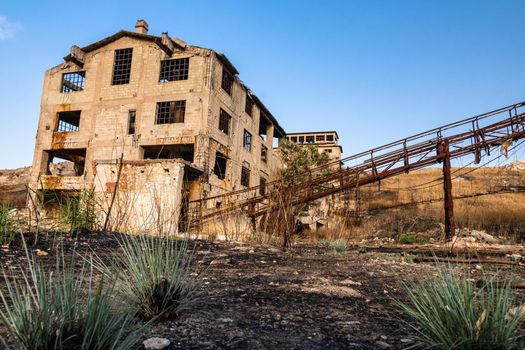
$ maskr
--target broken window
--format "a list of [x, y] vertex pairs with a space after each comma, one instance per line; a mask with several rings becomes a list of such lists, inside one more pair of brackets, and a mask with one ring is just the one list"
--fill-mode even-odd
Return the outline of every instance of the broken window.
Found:
[[227, 157], [219, 152], [216, 152], [215, 162], [214, 169], [214, 173], [218, 178], [222, 180], [225, 179], [226, 175], [227, 159]]
[[85, 71], [81, 71], [77, 72], [65, 73], [62, 76], [61, 92], [66, 93], [80, 91], [84, 90]]
[[266, 178], [262, 177], [260, 179], [259, 191], [260, 195], [265, 195], [266, 193], [266, 182], [267, 182]]
[[131, 67], [132, 57], [133, 48], [123, 49], [115, 50], [114, 65], [113, 70], [112, 85], [117, 85], [128, 84], [130, 80]]
[[70, 149], [64, 150], [48, 151], [48, 160], [46, 174], [58, 176], [83, 176], [85, 168], [86, 148], [83, 149]]
[[75, 132], [79, 131], [79, 128], [81, 111], [69, 111], [65, 112], [58, 112], [58, 121], [56, 131], [61, 132]]
[[244, 149], [251, 152], [252, 144], [252, 134], [250, 133], [246, 130], [244, 130], [243, 145]]
[[261, 160], [266, 163], [267, 162], [267, 158], [268, 148], [266, 146], [262, 145], [261, 150]]
[[327, 135], [326, 137], [326, 141], [329, 141], [330, 142], [334, 141], [334, 135]]
[[306, 143], [314, 143], [314, 136], [306, 136], [305, 141], [306, 139]]
[[298, 137], [294, 136], [290, 138], [291, 141], [295, 143], [297, 143], [297, 138]]
[[175, 159], [177, 158], [185, 160], [193, 164], [194, 156], [194, 144], [181, 144], [179, 145], [174, 145], [152, 146], [144, 146], [144, 159]]
[[300, 144], [304, 143], [304, 136], [299, 136], [298, 139], [298, 143], [302, 143]]
[[229, 134], [230, 127], [231, 121], [231, 116], [221, 108], [220, 110], [219, 121], [219, 130], [225, 133], [225, 134]]
[[250, 181], [250, 169], [244, 166], [242, 166], [241, 173], [241, 185], [244, 186], [249, 187]]
[[233, 75], [224, 67], [223, 66], [222, 75], [222, 80], [221, 85], [222, 89], [230, 95], [232, 94], [233, 81], [234, 81]]
[[268, 136], [267, 135], [268, 124], [267, 121], [265, 114], [261, 111], [260, 113], [259, 126], [259, 135], [263, 140], [267, 141]]
[[135, 134], [135, 129], [136, 115], [136, 111], [134, 110], [130, 110], [128, 113], [128, 134]]
[[180, 101], [174, 101], [158, 102], [156, 112], [156, 119], [155, 124], [161, 124], [182, 123], [184, 122], [186, 102], [184, 99]]
[[325, 140], [325, 135], [317, 135], [316, 138], [316, 142], [324, 142]]
[[165, 60], [161, 61], [159, 82], [163, 83], [168, 82], [188, 79], [189, 65], [189, 58], [181, 58], [177, 59], [173, 59]]
[[253, 109], [254, 103], [252, 99], [247, 95], [246, 94], [245, 111], [248, 115], [252, 116]]

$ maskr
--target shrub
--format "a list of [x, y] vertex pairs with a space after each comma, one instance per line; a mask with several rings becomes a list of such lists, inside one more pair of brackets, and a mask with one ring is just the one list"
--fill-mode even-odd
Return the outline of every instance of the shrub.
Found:
[[10, 214], [10, 206], [6, 204], [0, 204], [0, 245], [9, 245], [14, 238], [14, 222]]
[[177, 316], [189, 309], [196, 299], [196, 280], [191, 274], [191, 263], [193, 254], [188, 251], [188, 240], [179, 241], [165, 237], [161, 238], [156, 238], [141, 235], [137, 236], [123, 236], [120, 242], [121, 253], [117, 254], [115, 263], [124, 272], [110, 277], [118, 280], [118, 290], [129, 305], [133, 307], [138, 314], [144, 318], [150, 320], [154, 318], [169, 319]]
[[[53, 270], [47, 273], [26, 250], [28, 272], [22, 271], [21, 278], [9, 277], [4, 269], [3, 274], [7, 289], [7, 293], [0, 290], [0, 299], [6, 309], [0, 308], [0, 318], [15, 348], [27, 350], [70, 349], [128, 349], [139, 340], [141, 329], [128, 333], [133, 320], [132, 315], [123, 313], [113, 314], [109, 303], [113, 288], [102, 283], [94, 290], [92, 274], [87, 274], [85, 264], [80, 272], [74, 270], [75, 263], [73, 259], [66, 263], [62, 254]], [[7, 339], [0, 333], [0, 344], [7, 348]]]
[[346, 251], [347, 249], [347, 244], [346, 240], [340, 239], [338, 240], [337, 240], [332, 243], [332, 247], [335, 253], [342, 253]]
[[398, 243], [405, 244], [425, 244], [430, 242], [430, 238], [425, 236], [421, 236], [416, 234], [401, 234], [398, 239]]
[[458, 277], [445, 270], [441, 269], [437, 278], [427, 280], [423, 282], [406, 285], [409, 300], [408, 304], [398, 303], [409, 319], [409, 324], [416, 333], [416, 343], [412, 348], [439, 349], [523, 349], [524, 343], [520, 340], [519, 331], [520, 319], [524, 316], [523, 311], [519, 309], [511, 316], [510, 310], [516, 305], [512, 297], [510, 285], [506, 283], [501, 287], [493, 278], [485, 281], [481, 288], [476, 289], [473, 283], [462, 277]]

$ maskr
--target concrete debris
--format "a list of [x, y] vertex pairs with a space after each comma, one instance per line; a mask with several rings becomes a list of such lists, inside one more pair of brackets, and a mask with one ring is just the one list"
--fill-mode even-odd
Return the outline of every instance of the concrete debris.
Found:
[[164, 338], [160, 338], [154, 337], [155, 338], [150, 338], [144, 341], [143, 340], [144, 349], [147, 350], [159, 350], [166, 349], [170, 346], [170, 342], [168, 339]]

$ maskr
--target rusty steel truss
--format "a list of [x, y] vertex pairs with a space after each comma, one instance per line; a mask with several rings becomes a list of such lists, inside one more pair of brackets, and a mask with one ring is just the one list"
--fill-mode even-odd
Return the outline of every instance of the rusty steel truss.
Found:
[[[525, 101], [436, 128], [332, 162], [316, 168], [304, 176], [304, 180], [289, 184], [284, 190], [294, 194], [292, 205], [307, 203], [342, 191], [377, 182], [396, 175], [444, 162], [450, 164], [450, 160], [468, 156], [472, 157], [474, 163], [479, 163], [483, 155], [488, 155], [496, 147], [501, 147], [503, 152], [516, 140], [525, 138]], [[268, 201], [268, 196], [277, 189], [283, 190], [283, 183], [278, 181], [266, 183], [265, 194], [261, 194], [260, 186], [252, 187], [190, 202], [194, 214], [192, 226], [197, 226], [208, 220], [234, 211], [245, 210], [248, 215], [254, 218], [278, 209], [278, 204]], [[450, 188], [446, 188], [447, 170], [444, 166], [445, 198]], [[215, 206], [216, 200], [229, 204], [219, 208]], [[448, 176], [450, 176], [450, 165], [448, 165]]]

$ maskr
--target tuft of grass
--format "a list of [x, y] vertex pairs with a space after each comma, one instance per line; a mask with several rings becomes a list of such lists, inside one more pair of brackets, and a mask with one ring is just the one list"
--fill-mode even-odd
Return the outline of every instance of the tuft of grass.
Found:
[[425, 244], [430, 242], [430, 238], [425, 236], [423, 236], [416, 234], [401, 234], [398, 239], [398, 243], [405, 244]]
[[347, 241], [343, 239], [341, 239], [334, 241], [332, 244], [332, 248], [335, 253], [344, 253], [347, 249]]
[[11, 216], [10, 211], [11, 207], [7, 204], [2, 203], [0, 206], [0, 246], [5, 245], [9, 245], [13, 241], [14, 237], [14, 228], [15, 226], [14, 221]]
[[[3, 271], [7, 292], [0, 291], [0, 298], [5, 308], [0, 308], [0, 319], [14, 347], [21, 350], [76, 349], [122, 350], [131, 348], [141, 337], [142, 329], [131, 330], [134, 316], [126, 313], [113, 313], [110, 303], [113, 290], [112, 286], [101, 283], [94, 289], [92, 272], [88, 272], [85, 263], [80, 271], [76, 271], [74, 258], [66, 263], [63, 253], [57, 260], [56, 266], [47, 273], [43, 266], [36, 262], [34, 256], [29, 254], [26, 247], [27, 272], [22, 269], [20, 278], [9, 276], [8, 271]], [[0, 333], [0, 344], [8, 349], [8, 340]]]
[[95, 208], [96, 200], [94, 190], [83, 190], [78, 195], [70, 196], [61, 199], [59, 206], [60, 210], [60, 216], [62, 221], [70, 231], [72, 233], [77, 233], [83, 231], [91, 231], [96, 229], [98, 222]]
[[329, 247], [330, 245], [330, 241], [328, 239], [324, 238], [323, 238], [319, 240], [319, 244], [324, 247]]
[[126, 302], [142, 317], [147, 320], [158, 319], [170, 319], [176, 317], [191, 308], [197, 297], [196, 289], [198, 280], [192, 275], [191, 266], [193, 254], [188, 251], [188, 239], [181, 241], [164, 237], [148, 237], [144, 235], [137, 236], [123, 236], [120, 242], [121, 253], [117, 255], [115, 263], [123, 272], [110, 277], [118, 281], [118, 290]]
[[410, 348], [427, 349], [463, 349], [468, 350], [523, 349], [525, 344], [519, 334], [519, 324], [524, 315], [520, 308], [511, 316], [511, 310], [518, 305], [513, 299], [510, 284], [506, 282], [501, 289], [494, 277], [485, 281], [481, 288], [476, 289], [473, 283], [462, 277], [456, 276], [444, 269], [440, 269], [437, 278], [427, 280], [417, 283], [407, 284], [406, 288], [410, 303], [398, 303], [410, 321], [409, 324], [416, 333], [416, 343]]

